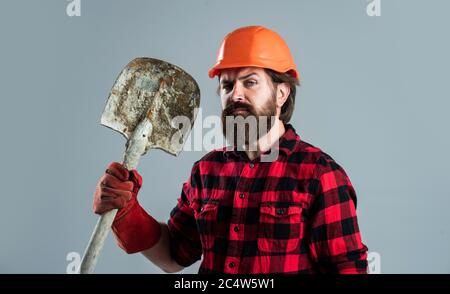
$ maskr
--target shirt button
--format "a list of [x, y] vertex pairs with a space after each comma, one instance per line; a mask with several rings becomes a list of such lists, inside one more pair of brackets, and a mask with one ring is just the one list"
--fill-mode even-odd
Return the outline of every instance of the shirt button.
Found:
[[235, 263], [234, 262], [230, 262], [228, 266], [230, 267], [228, 268], [234, 268], [235, 267]]
[[249, 166], [251, 167], [249, 168], [254, 168], [254, 164], [252, 163], [251, 162]]
[[244, 199], [245, 197], [245, 196], [242, 192], [239, 196], [240, 199]]
[[239, 232], [240, 230], [239, 226], [235, 226], [234, 229], [235, 232]]
[[284, 214], [284, 210], [280, 208], [276, 210], [276, 212], [279, 216], [280, 215]]

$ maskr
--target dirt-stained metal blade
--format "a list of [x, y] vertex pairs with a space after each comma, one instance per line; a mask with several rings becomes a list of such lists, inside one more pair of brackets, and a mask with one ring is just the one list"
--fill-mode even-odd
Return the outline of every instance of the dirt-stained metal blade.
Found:
[[152, 124], [152, 131], [148, 139], [146, 151], [151, 148], [158, 148], [176, 156], [180, 152], [193, 126], [200, 103], [200, 90], [195, 80], [186, 72], [182, 69], [165, 61], [151, 58], [136, 58], [127, 65], [119, 75], [111, 91], [101, 118], [101, 124], [119, 132], [129, 139], [135, 128], [146, 115]]

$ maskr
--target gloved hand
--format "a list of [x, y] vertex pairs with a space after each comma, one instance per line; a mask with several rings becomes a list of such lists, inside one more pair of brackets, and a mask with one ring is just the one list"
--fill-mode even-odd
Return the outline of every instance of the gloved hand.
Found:
[[134, 170], [130, 172], [122, 165], [116, 162], [112, 162], [108, 167], [103, 176], [98, 181], [94, 195], [93, 209], [96, 214], [102, 214], [113, 209], [120, 209], [130, 205], [133, 199], [136, 198], [142, 183], [142, 177]]
[[121, 164], [113, 161], [108, 167], [105, 173], [98, 182], [94, 194], [93, 209], [95, 213], [102, 214], [113, 209], [119, 209], [112, 225], [112, 229], [114, 233], [119, 246], [128, 253], [136, 253], [150, 248], [158, 242], [161, 234], [161, 228], [159, 223], [152, 217], [146, 213], [137, 200], [137, 195], [142, 185], [142, 178], [136, 170], [129, 171]]

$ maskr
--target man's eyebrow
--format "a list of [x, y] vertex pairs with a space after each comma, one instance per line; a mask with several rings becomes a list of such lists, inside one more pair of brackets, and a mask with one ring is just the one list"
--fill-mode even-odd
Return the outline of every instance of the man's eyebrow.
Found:
[[242, 77], [238, 78], [239, 80], [243, 80], [248, 78], [253, 75], [257, 75], [257, 73], [255, 72], [253, 72], [249, 74]]
[[[252, 76], [253, 75], [257, 75], [257, 73], [255, 72], [251, 72], [253, 73], [250, 73], [246, 75], [239, 78], [237, 79], [239, 80], [243, 80], [248, 78]], [[223, 84], [230, 83], [234, 81], [235, 80], [230, 80], [224, 79], [219, 83]]]

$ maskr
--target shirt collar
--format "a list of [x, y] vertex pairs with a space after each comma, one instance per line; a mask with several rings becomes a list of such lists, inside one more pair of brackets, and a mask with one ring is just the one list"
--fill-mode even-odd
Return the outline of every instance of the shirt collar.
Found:
[[[279, 155], [288, 157], [295, 149], [295, 148], [301, 139], [294, 128], [291, 124], [284, 124], [285, 130], [284, 134], [279, 138], [279, 144], [276, 144], [275, 149], [278, 149]], [[230, 158], [234, 157], [239, 158], [239, 157], [244, 159], [248, 157], [244, 151], [238, 151], [236, 146], [231, 150], [229, 150], [229, 147], [223, 147], [223, 154], [225, 158]], [[262, 154], [269, 154], [275, 150], [268, 150]]]

